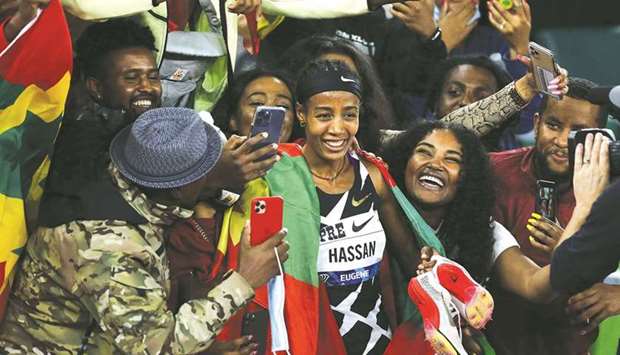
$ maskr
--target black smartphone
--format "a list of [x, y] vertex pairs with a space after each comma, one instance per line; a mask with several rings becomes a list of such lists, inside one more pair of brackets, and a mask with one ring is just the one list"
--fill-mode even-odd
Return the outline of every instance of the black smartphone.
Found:
[[534, 42], [529, 42], [529, 53], [532, 63], [533, 69], [533, 73], [538, 91], [552, 97], [559, 99], [559, 96], [552, 93], [549, 89], [549, 82], [559, 75], [556, 65], [553, 53], [548, 49]]
[[551, 221], [555, 221], [556, 217], [557, 199], [557, 189], [555, 181], [541, 180], [537, 180], [537, 191], [535, 203], [535, 212], [542, 216]]
[[569, 164], [571, 173], [574, 169], [574, 162], [575, 152], [576, 146], [580, 143], [584, 143], [588, 133], [592, 133], [594, 136], [596, 133], [600, 133], [607, 137], [614, 142], [616, 140], [615, 135], [613, 131], [609, 129], [590, 128], [588, 129], [584, 129], [572, 131], [569, 134], [568, 140], [569, 158]]
[[252, 341], [258, 345], [258, 349], [256, 349], [256, 354], [265, 354], [269, 324], [269, 311], [265, 309], [253, 312], [247, 312], [243, 317], [241, 336], [252, 335], [253, 339]]
[[[259, 149], [268, 145], [279, 142], [282, 127], [286, 111], [283, 107], [259, 106], [255, 112], [252, 124], [250, 136], [254, 136], [264, 132], [268, 132], [268, 137], [255, 146], [255, 149]], [[265, 155], [258, 160], [261, 160], [267, 159], [273, 155]]]

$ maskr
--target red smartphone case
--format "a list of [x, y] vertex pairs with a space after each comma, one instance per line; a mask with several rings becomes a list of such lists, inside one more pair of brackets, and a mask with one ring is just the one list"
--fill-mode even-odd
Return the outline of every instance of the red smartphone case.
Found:
[[271, 197], [266, 197], [254, 198], [252, 201], [252, 208], [250, 217], [251, 231], [251, 245], [254, 246], [262, 243], [282, 229], [283, 211], [283, 205], [284, 203], [282, 197], [276, 196]]

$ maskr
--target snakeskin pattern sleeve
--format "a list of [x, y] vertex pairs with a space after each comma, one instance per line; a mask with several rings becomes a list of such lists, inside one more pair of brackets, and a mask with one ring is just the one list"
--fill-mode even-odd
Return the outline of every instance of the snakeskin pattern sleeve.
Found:
[[488, 97], [452, 112], [441, 119], [444, 122], [457, 123], [461, 124], [471, 130], [479, 136], [483, 136], [493, 130], [499, 127], [514, 114], [515, 114], [528, 104], [520, 97], [515, 88], [515, 83], [513, 82], [508, 85], [496, 93]]

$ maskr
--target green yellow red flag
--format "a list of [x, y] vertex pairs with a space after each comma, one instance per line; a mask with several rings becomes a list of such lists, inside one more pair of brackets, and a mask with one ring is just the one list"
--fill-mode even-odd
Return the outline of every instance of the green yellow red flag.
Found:
[[72, 64], [71, 40], [60, 0], [52, 0], [46, 9], [40, 10], [34, 20], [9, 44], [4, 37], [4, 25], [0, 32], [0, 320], [3, 315], [10, 284], [18, 259], [24, 248], [29, 231], [36, 221], [37, 207], [43, 192], [43, 187], [50, 163], [49, 159], [62, 117], [70, 83]]

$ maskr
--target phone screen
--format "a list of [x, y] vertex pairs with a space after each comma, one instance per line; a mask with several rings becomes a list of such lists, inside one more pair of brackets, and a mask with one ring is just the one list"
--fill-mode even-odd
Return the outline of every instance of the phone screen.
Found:
[[548, 220], [555, 221], [556, 216], [557, 194], [556, 183], [553, 181], [541, 180], [537, 180], [537, 191], [535, 208], [535, 212], [548, 219]]

